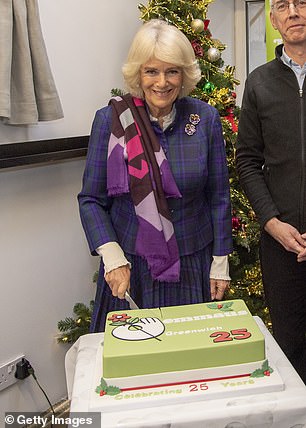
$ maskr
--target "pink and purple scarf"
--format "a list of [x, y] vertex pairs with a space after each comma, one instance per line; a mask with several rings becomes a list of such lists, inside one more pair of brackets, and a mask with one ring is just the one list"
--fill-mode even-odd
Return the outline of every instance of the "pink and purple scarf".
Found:
[[[166, 199], [170, 197], [178, 198], [182, 196], [177, 187], [165, 155], [154, 132], [143, 101], [128, 94], [121, 97], [114, 97], [109, 101], [112, 108], [112, 125], [108, 151], [107, 178], [107, 187], [109, 196], [119, 196], [130, 191], [138, 221], [138, 228], [135, 246], [136, 254], [145, 258], [148, 264], [153, 278], [160, 281], [173, 282], [179, 281], [180, 267], [179, 253], [172, 222]], [[125, 149], [127, 154], [127, 164], [125, 158]]]

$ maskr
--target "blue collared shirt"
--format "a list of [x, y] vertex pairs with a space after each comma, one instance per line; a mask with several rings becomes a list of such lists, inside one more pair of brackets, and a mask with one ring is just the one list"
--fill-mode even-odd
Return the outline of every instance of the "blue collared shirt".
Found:
[[294, 72], [297, 78], [299, 85], [300, 89], [302, 89], [305, 77], [306, 71], [306, 64], [305, 62], [303, 66], [301, 66], [292, 60], [286, 53], [284, 47], [283, 47], [281, 59], [285, 65], [286, 65], [291, 68]]

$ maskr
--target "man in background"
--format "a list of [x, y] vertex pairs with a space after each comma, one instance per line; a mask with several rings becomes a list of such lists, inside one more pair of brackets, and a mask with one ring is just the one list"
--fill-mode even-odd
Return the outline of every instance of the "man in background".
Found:
[[259, 67], [251, 73], [246, 81], [239, 124], [236, 161], [240, 182], [259, 220], [262, 230], [260, 244], [260, 257], [265, 295], [270, 312], [274, 336], [305, 383], [306, 383], [306, 193], [306, 96], [304, 80], [306, 71], [306, 0], [270, 0], [270, 17], [273, 27], [279, 31], [284, 43], [276, 47], [276, 59]]

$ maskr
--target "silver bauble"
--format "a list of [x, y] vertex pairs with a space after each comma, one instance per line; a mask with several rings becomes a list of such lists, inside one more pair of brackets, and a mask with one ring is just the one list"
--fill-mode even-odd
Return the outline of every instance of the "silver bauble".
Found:
[[219, 60], [221, 56], [221, 55], [220, 51], [216, 48], [214, 47], [210, 47], [207, 52], [208, 58], [211, 62], [215, 62]]

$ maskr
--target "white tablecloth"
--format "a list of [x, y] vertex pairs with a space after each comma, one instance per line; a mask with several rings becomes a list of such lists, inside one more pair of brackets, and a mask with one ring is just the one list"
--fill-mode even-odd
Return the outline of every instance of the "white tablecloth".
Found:
[[[120, 404], [117, 412], [103, 413], [101, 417], [101, 428], [204, 428], [306, 428], [306, 387], [297, 374], [259, 317], [254, 317], [265, 336], [268, 352], [269, 362], [273, 361], [285, 383], [284, 391], [273, 392], [243, 396], [236, 396], [213, 400], [206, 400], [189, 403], [120, 411]], [[68, 395], [71, 400], [71, 412], [88, 412], [89, 398], [93, 383], [93, 378], [96, 361], [97, 350], [103, 340], [103, 333], [96, 333], [81, 336], [66, 354], [66, 374]]]

